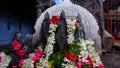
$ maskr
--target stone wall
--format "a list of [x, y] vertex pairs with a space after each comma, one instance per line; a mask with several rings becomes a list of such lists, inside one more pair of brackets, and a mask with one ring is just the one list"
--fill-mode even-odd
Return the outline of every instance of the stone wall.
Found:
[[100, 28], [101, 33], [101, 37], [104, 33], [104, 25], [103, 12], [103, 1], [101, 0], [70, 0], [74, 3], [80, 5], [85, 8], [93, 14], [97, 20], [98, 24]]

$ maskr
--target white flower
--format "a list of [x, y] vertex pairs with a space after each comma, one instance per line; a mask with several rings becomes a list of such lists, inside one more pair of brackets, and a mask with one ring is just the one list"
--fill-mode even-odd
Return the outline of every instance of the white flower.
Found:
[[65, 57], [64, 60], [65, 61], [69, 63], [71, 61], [69, 60]]
[[72, 35], [68, 35], [68, 39], [67, 40], [70, 45], [74, 40], [74, 36]]
[[89, 39], [90, 40], [87, 40], [85, 41], [88, 46], [94, 45], [94, 41], [93, 41]]
[[34, 68], [34, 61], [31, 59], [26, 59], [25, 61], [24, 59], [23, 66], [25, 66], [27, 68]]
[[0, 68], [7, 68], [7, 66], [8, 66], [11, 59], [11, 57], [6, 55], [4, 52], [0, 52], [0, 56], [2, 59], [2, 61], [0, 63]]

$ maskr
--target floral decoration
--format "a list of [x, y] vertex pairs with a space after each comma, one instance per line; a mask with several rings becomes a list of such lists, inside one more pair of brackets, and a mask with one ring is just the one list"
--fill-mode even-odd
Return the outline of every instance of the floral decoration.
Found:
[[12, 43], [12, 46], [15, 51], [19, 50], [21, 47], [22, 46], [21, 43], [20, 43], [16, 40], [15, 39]]
[[43, 55], [42, 51], [38, 50], [36, 51], [34, 56], [32, 56], [32, 60], [37, 61], [40, 57], [44, 56]]
[[80, 30], [80, 25], [77, 21], [76, 19], [66, 19], [67, 25], [67, 30], [68, 34], [67, 43], [68, 48], [66, 52], [67, 53], [56, 52], [58, 53], [53, 53], [53, 47], [56, 41], [55, 38], [56, 37], [55, 34], [58, 23], [60, 17], [53, 16], [50, 20], [49, 31], [48, 30], [49, 34], [49, 37], [47, 39], [47, 44], [44, 51], [43, 49], [42, 51], [41, 47], [38, 48], [35, 53], [29, 55], [29, 58], [24, 60], [23, 62], [21, 59], [20, 66], [23, 68], [35, 68], [33, 67], [38, 68], [105, 68], [101, 61], [99, 56], [94, 47], [93, 48], [94, 42], [91, 40], [86, 40], [78, 38], [77, 41], [74, 37], [74, 34], [75, 32]]
[[21, 56], [25, 56], [25, 55], [27, 51], [22, 49], [21, 46], [22, 48], [22, 44], [16, 40], [15, 39], [12, 43], [12, 46], [14, 50], [16, 55]]
[[3, 52], [0, 52], [0, 68], [7, 68], [8, 64], [9, 65], [11, 58], [11, 57], [7, 55]]

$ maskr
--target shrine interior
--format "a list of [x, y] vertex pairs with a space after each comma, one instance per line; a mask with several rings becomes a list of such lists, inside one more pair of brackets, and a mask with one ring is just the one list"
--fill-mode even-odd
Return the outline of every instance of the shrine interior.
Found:
[[[52, 7], [58, 5], [62, 4], [62, 2], [66, 1], [70, 1], [68, 0], [0, 0], [0, 68], [2, 68], [1, 63], [1, 53], [5, 51], [8, 55], [9, 54], [12, 59], [6, 68], [14, 68], [14, 64], [15, 66], [15, 68], [23, 68], [18, 65], [19, 63], [18, 59], [19, 61], [22, 57], [23, 59], [29, 56], [27, 55], [20, 57], [19, 56], [14, 53], [16, 53], [13, 47], [12, 46], [14, 41], [16, 40], [24, 46], [20, 46], [23, 50], [30, 50], [26, 52], [26, 54], [33, 53], [34, 53], [39, 45], [41, 45], [41, 35], [40, 36], [36, 36], [37, 30], [38, 29], [40, 28], [42, 31], [42, 27], [39, 26], [38, 23], [39, 20], [42, 20], [42, 13], [46, 18], [45, 13], [47, 10], [48, 14], [49, 18], [52, 14], [50, 14], [48, 13], [52, 13], [52, 10], [49, 12], [48, 8], [54, 8]], [[83, 7], [86, 11], [90, 12], [95, 19], [95, 23], [96, 21], [99, 28], [98, 33], [100, 37], [100, 41], [101, 51], [100, 57], [102, 62], [105, 67], [102, 68], [120, 68], [120, 0], [70, 0], [72, 3], [72, 4]], [[43, 37], [42, 41], [46, 42], [47, 33], [44, 39], [44, 34], [43, 35]], [[43, 23], [44, 21], [46, 22], [47, 20], [51, 23], [51, 19], [44, 19], [43, 17]], [[47, 31], [47, 26], [45, 26], [44, 27]], [[61, 19], [60, 16], [55, 17]], [[59, 9], [61, 8], [57, 8], [56, 11], [57, 11]], [[80, 19], [84, 19], [84, 17], [80, 17], [82, 18]], [[85, 68], [83, 67], [77, 67], [80, 68]], [[39, 32], [38, 32], [38, 34], [42, 34]], [[38, 68], [34, 66], [33, 68]], [[43, 51], [44, 51], [44, 47], [43, 46]], [[61, 15], [62, 17], [62, 13], [61, 11]], [[43, 28], [43, 34], [44, 32], [44, 30]], [[94, 41], [97, 39], [93, 39]], [[42, 45], [46, 44], [44, 43], [42, 44]], [[55, 67], [51, 67], [49, 68], [53, 68]], [[56, 33], [55, 35], [57, 34], [57, 30]], [[54, 44], [58, 44], [58, 41], [57, 43]], [[36, 64], [37, 66], [37, 63], [33, 63]], [[59, 51], [62, 52], [62, 50]], [[78, 12], [80, 12], [79, 10]], [[56, 13], [58, 12], [54, 12]], [[82, 12], [81, 15], [82, 16]], [[84, 20], [83, 22], [85, 22]], [[85, 34], [84, 32], [83, 34]], [[36, 40], [37, 38], [37, 42]], [[85, 38], [84, 40], [86, 40]], [[69, 45], [68, 43], [67, 45]], [[19, 48], [19, 46], [17, 47]], [[45, 66], [44, 68], [46, 68]], [[90, 68], [89, 66], [88, 68]], [[83, 13], [84, 15], [84, 12]], [[86, 15], [87, 17], [87, 14]], [[41, 21], [40, 22], [41, 24]], [[38, 27], [35, 27], [36, 26]], [[49, 34], [50, 36], [50, 33]], [[56, 41], [56, 38], [55, 39]], [[41, 48], [42, 50], [42, 47]], [[59, 50], [59, 47], [58, 48]]]

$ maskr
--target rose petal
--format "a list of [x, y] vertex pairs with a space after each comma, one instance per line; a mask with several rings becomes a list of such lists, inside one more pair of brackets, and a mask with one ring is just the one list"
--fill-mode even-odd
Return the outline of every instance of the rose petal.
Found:
[[25, 50], [20, 50], [16, 52], [15, 53], [20, 56], [24, 56], [25, 55], [27, 51]]
[[52, 19], [51, 17], [50, 22], [54, 24], [58, 24], [58, 20], [56, 16], [52, 16]]
[[36, 62], [38, 59], [38, 57], [36, 56], [32, 56], [32, 60]]
[[77, 68], [81, 68], [84, 63], [82, 62], [78, 62], [77, 64]]
[[25, 59], [21, 59], [19, 62], [19, 65], [21, 68]]

